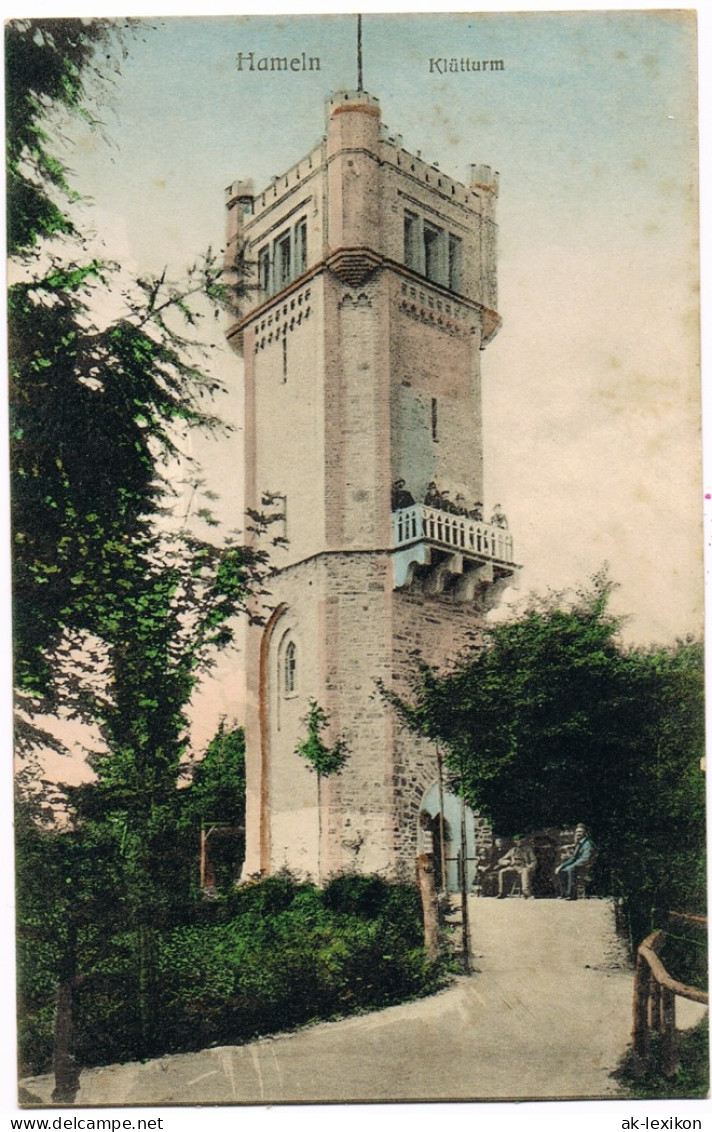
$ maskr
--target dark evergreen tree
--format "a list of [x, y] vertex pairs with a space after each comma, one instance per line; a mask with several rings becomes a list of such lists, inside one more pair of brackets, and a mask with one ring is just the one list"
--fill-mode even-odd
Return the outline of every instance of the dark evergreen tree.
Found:
[[[20, 704], [20, 743], [25, 753], [48, 734], [33, 728], [33, 715], [57, 710], [91, 721], [100, 728], [104, 746], [92, 760], [96, 781], [67, 793], [71, 816], [68, 828], [43, 831], [26, 822], [18, 842], [21, 881], [20, 939], [25, 947], [44, 920], [58, 986], [57, 1038], [63, 1060], [74, 1014], [81, 1018], [81, 987], [94, 978], [107, 979], [106, 1016], [129, 1003], [135, 1014], [134, 1056], [154, 1050], [160, 1016], [155, 932], [185, 915], [190, 867], [182, 826], [179, 782], [187, 741], [186, 710], [198, 676], [210, 663], [211, 652], [233, 640], [232, 620], [260, 590], [266, 556], [227, 540], [212, 546], [169, 518], [176, 467], [196, 479], [180, 443], [188, 428], [220, 429], [209, 405], [220, 384], [212, 375], [198, 324], [227, 304], [232, 291], [210, 252], [176, 284], [164, 274], [128, 280], [119, 268], [89, 256], [76, 194], [50, 140], [58, 112], [76, 114], [97, 126], [94, 95], [119, 68], [128, 33], [126, 20], [12, 20], [6, 27], [8, 132], [7, 167], [12, 285], [9, 292], [9, 319], [15, 668]], [[136, 978], [113, 983], [119, 953], [125, 953]], [[29, 878], [27, 861], [37, 865], [37, 877]], [[65, 924], [51, 943], [52, 924]], [[22, 811], [34, 818], [27, 796]], [[67, 1088], [58, 1080], [58, 1100]], [[123, 934], [117, 937], [117, 909]]]
[[592, 834], [599, 852], [595, 875], [599, 891], [620, 897], [629, 909], [635, 939], [640, 940], [665, 910], [700, 911], [704, 906], [704, 777], [700, 764], [704, 751], [702, 649], [696, 642], [681, 642], [670, 648], [624, 648], [619, 638], [619, 623], [607, 610], [612, 585], [603, 577], [571, 604], [555, 600], [534, 604], [521, 617], [488, 630], [483, 648], [462, 657], [447, 674], [419, 663], [410, 699], [387, 693], [410, 728], [442, 743], [454, 785], [463, 791], [469, 804], [487, 815], [498, 833], [509, 835], [584, 822]]

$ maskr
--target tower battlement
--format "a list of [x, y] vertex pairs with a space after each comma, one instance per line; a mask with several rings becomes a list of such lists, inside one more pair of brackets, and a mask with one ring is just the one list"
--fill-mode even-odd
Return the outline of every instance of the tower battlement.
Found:
[[489, 341], [500, 323], [496, 311], [496, 238], [495, 209], [499, 178], [487, 165], [470, 165], [470, 184], [461, 182], [406, 150], [382, 127], [379, 100], [363, 91], [346, 91], [327, 99], [327, 130], [323, 143], [256, 194], [248, 181], [237, 181], [228, 187], [228, 262], [231, 268], [240, 260], [245, 295], [237, 312], [241, 325], [256, 310], [307, 272], [330, 270], [354, 286], [380, 268], [402, 267], [409, 274], [414, 273], [441, 290], [450, 291], [482, 310], [482, 340]]

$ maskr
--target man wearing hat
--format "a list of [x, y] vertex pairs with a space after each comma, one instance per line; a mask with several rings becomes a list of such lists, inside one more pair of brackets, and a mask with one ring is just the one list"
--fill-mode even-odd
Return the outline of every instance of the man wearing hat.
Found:
[[412, 506], [414, 503], [414, 499], [411, 493], [407, 490], [405, 482], [401, 477], [394, 482], [392, 487], [391, 498], [392, 510], [394, 511]]
[[555, 873], [558, 874], [561, 894], [561, 898], [572, 900], [577, 899], [577, 884], [579, 876], [586, 874], [593, 863], [594, 844], [589, 835], [585, 826], [580, 822], [575, 828], [573, 853], [556, 868]]
[[503, 899], [505, 895], [505, 882], [511, 879], [520, 881], [522, 894], [526, 899], [532, 895], [532, 880], [536, 869], [537, 861], [533, 849], [523, 841], [521, 835], [517, 834], [513, 838], [514, 844], [499, 860], [497, 865], [498, 879], [498, 899]]

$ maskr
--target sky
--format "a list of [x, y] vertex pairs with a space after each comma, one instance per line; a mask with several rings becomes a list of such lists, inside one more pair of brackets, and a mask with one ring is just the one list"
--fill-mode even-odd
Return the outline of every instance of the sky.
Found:
[[[693, 18], [659, 10], [377, 15], [364, 4], [364, 86], [380, 99], [385, 123], [410, 149], [462, 181], [470, 163], [491, 164], [499, 173], [499, 305], [503, 327], [483, 355], [486, 505], [500, 500], [509, 518], [522, 575], [520, 592], [506, 594], [507, 606], [535, 589], [579, 587], [606, 561], [618, 586], [614, 609], [627, 616], [626, 637], [633, 643], [664, 642], [702, 629], [702, 506], [697, 248], [695, 54]], [[298, 17], [283, 13], [270, 17], [152, 18], [137, 37], [102, 111], [106, 137], [73, 126], [74, 186], [93, 200], [92, 215], [108, 254], [136, 271], [180, 270], [208, 245], [223, 246], [225, 186], [238, 178], [253, 177], [258, 189], [309, 151], [324, 132], [324, 100], [332, 91], [355, 86], [355, 20], [349, 16]], [[237, 429], [221, 444], [196, 442], [228, 527], [241, 524], [240, 362], [223, 346], [216, 363], [229, 390], [219, 408]], [[242, 658], [232, 653], [205, 699], [196, 744], [207, 741], [219, 714], [240, 715], [234, 694]], [[320, 73], [262, 75], [236, 71], [237, 51], [273, 55], [306, 51], [321, 58]], [[428, 73], [432, 55], [505, 59], [504, 71], [440, 75]]]
[[[625, 635], [635, 643], [666, 642], [700, 630], [702, 614], [699, 331], [698, 312], [695, 25], [691, 12], [567, 12], [364, 16], [364, 86], [379, 98], [388, 130], [403, 135], [405, 146], [462, 181], [471, 162], [491, 164], [499, 173], [499, 304], [504, 326], [483, 356], [486, 506], [502, 502], [514, 534], [516, 558], [524, 565], [520, 593], [580, 586], [607, 561], [618, 584], [614, 609], [627, 617]], [[330, 92], [355, 86], [355, 18], [349, 15], [153, 19], [140, 29], [104, 108], [105, 135], [75, 129], [71, 162], [77, 186], [93, 200], [93, 215], [109, 252], [135, 270], [181, 269], [207, 246], [223, 246], [225, 186], [239, 178], [252, 177], [259, 189], [309, 151], [324, 132], [324, 100]], [[229, 523], [240, 524], [241, 434], [239, 428], [227, 444], [197, 444]], [[319, 55], [321, 72], [266, 74], [237, 71], [238, 53]], [[504, 59], [504, 71], [449, 74], [430, 73], [430, 56]], [[239, 427], [241, 366], [225, 347], [217, 363], [231, 392], [220, 408]]]
[[[364, 85], [381, 103], [384, 124], [411, 150], [463, 182], [470, 163], [490, 164], [499, 174], [499, 308], [504, 325], [482, 357], [486, 510], [500, 501], [509, 519], [521, 572], [519, 591], [509, 590], [494, 617], [508, 616], [529, 593], [583, 587], [605, 563], [617, 585], [612, 609], [624, 617], [624, 637], [635, 644], [666, 642], [701, 631], [703, 582], [700, 412], [695, 21], [692, 13], [649, 11], [365, 14], [363, 30]], [[223, 247], [225, 189], [233, 180], [252, 177], [258, 190], [312, 149], [324, 132], [326, 96], [356, 84], [356, 20], [351, 14], [144, 18], [128, 41], [128, 55], [101, 97], [101, 131], [69, 119], [62, 127], [73, 184], [87, 200], [82, 224], [96, 229], [99, 252], [135, 273], [168, 270], [177, 277], [204, 249]], [[226, 528], [242, 527], [242, 368], [215, 325], [212, 363], [227, 388], [217, 407], [234, 431], [220, 442], [196, 437], [192, 442]], [[205, 747], [221, 715], [240, 720], [241, 656], [234, 651], [223, 658], [194, 711], [194, 746]], [[236, 66], [238, 51], [260, 55], [317, 55], [320, 72], [248, 72]], [[504, 70], [439, 74], [430, 58], [503, 59]]]

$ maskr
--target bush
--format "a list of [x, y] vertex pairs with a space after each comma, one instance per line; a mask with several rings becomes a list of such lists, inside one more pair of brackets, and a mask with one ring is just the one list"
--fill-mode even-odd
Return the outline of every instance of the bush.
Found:
[[[283, 873], [239, 889], [224, 900], [219, 922], [188, 922], [158, 934], [158, 982], [155, 1001], [157, 1042], [151, 1056], [201, 1048], [213, 1044], [234, 1044], [315, 1021], [382, 1007], [431, 992], [441, 986], [445, 969], [428, 961], [423, 948], [419, 895], [413, 886], [391, 884], [378, 877], [350, 875], [334, 878], [323, 891]], [[96, 961], [77, 994], [77, 1060], [84, 1065], [103, 1064], [140, 1057], [135, 951], [132, 932], [112, 938], [110, 951]], [[27, 1073], [46, 1070], [51, 1050], [52, 1008], [26, 1022]]]
[[619, 1068], [613, 1075], [621, 1084], [629, 1096], [639, 1099], [683, 1099], [704, 1098], [708, 1097], [710, 1082], [709, 1053], [709, 1031], [708, 1022], [705, 1018], [698, 1026], [681, 1034], [679, 1040], [679, 1067], [672, 1077], [663, 1076], [657, 1069], [660, 1055], [660, 1040], [657, 1034], [651, 1035], [650, 1061], [647, 1069], [642, 1075], [636, 1072], [635, 1062], [631, 1050], [625, 1057]]
[[353, 873], [347, 873], [332, 878], [327, 884], [323, 892], [324, 905], [336, 913], [345, 913], [357, 916], [374, 917], [380, 913], [388, 900], [393, 887], [378, 875], [361, 875]]

